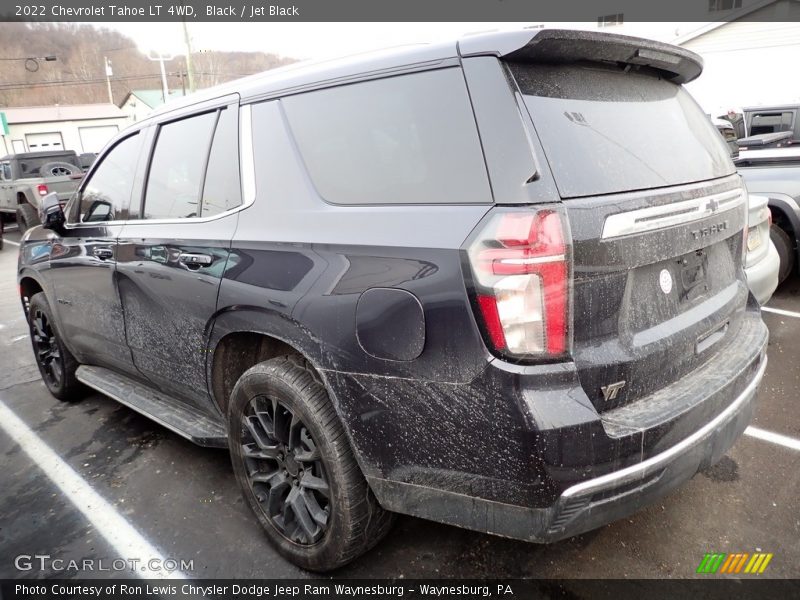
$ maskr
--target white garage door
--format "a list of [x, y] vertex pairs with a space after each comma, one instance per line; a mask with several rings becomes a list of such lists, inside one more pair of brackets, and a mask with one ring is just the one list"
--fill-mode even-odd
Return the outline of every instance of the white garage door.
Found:
[[106, 125], [103, 126], [79, 127], [79, 133], [83, 152], [92, 152], [96, 153], [100, 151], [111, 138], [118, 133], [119, 129], [117, 125]]
[[64, 150], [62, 137], [60, 132], [48, 132], [44, 133], [36, 133], [26, 134], [25, 136], [29, 152]]

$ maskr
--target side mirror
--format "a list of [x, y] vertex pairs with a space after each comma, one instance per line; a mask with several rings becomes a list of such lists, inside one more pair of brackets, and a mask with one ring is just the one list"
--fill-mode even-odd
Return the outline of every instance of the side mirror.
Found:
[[66, 219], [61, 205], [59, 202], [57, 193], [51, 192], [42, 198], [40, 208], [39, 215], [44, 229], [52, 230], [58, 233], [62, 233]]

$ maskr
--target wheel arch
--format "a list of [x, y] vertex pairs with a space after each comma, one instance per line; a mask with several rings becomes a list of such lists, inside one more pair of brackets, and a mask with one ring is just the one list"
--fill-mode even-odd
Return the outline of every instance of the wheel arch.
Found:
[[331, 370], [322, 365], [322, 344], [308, 330], [286, 316], [260, 307], [232, 307], [219, 313], [209, 324], [206, 367], [208, 389], [212, 399], [223, 415], [227, 415], [228, 399], [237, 381], [246, 370], [259, 363], [274, 357], [290, 354], [304, 358], [319, 377], [328, 394], [336, 414], [344, 430], [362, 473], [369, 475], [372, 471], [355, 442], [351, 428], [341, 408], [336, 388], [328, 374]]
[[259, 363], [274, 357], [291, 354], [305, 358], [318, 374], [330, 391], [320, 365], [320, 344], [298, 323], [283, 315], [263, 308], [242, 306], [230, 308], [217, 313], [207, 327], [208, 335], [206, 369], [208, 388], [214, 401], [224, 415], [227, 410], [227, 400], [236, 382], [244, 371]]
[[27, 318], [29, 301], [36, 293], [43, 292], [46, 294], [45, 288], [36, 276], [28, 271], [24, 271], [20, 274], [18, 282], [20, 299]]

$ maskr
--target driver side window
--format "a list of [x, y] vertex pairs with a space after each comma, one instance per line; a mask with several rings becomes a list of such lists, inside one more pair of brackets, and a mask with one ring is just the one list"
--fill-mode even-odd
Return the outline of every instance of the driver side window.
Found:
[[3, 163], [0, 167], [0, 177], [5, 180], [12, 180], [11, 172], [11, 168], [9, 163]]
[[143, 136], [137, 133], [121, 141], [106, 154], [84, 186], [80, 196], [76, 215], [71, 210], [69, 222], [74, 224], [77, 215], [77, 222], [100, 222], [126, 219]]

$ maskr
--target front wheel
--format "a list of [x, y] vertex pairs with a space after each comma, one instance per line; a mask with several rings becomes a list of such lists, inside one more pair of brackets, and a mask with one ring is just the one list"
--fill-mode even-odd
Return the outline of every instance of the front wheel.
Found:
[[52, 313], [44, 293], [40, 291], [30, 299], [28, 313], [30, 335], [36, 362], [45, 385], [53, 396], [62, 401], [74, 401], [79, 399], [84, 395], [85, 389], [77, 379], [75, 373], [79, 365], [77, 361], [61, 341], [52, 317]]
[[360, 471], [342, 426], [333, 408], [325, 388], [309, 364], [298, 356], [284, 356], [260, 363], [244, 373], [233, 390], [228, 411], [229, 443], [235, 475], [251, 508], [279, 553], [296, 565], [312, 571], [328, 571], [348, 563], [375, 545], [389, 530], [394, 516], [380, 507]]

